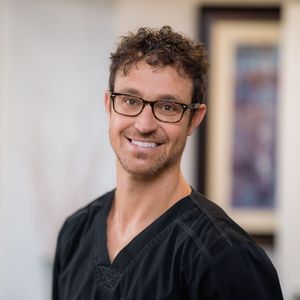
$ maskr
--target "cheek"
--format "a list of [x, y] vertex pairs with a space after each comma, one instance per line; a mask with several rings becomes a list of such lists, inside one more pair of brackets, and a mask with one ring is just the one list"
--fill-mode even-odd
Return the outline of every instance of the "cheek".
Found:
[[131, 126], [132, 126], [132, 120], [131, 120], [127, 117], [117, 115], [116, 116], [114, 112], [112, 112], [109, 122], [109, 131], [111, 135], [116, 135], [120, 133], [127, 128]]
[[180, 126], [176, 124], [176, 127], [170, 129], [168, 132], [169, 139], [173, 141], [174, 145], [175, 148], [177, 146], [175, 145], [179, 142], [185, 141], [187, 137], [187, 133], [188, 127], [186, 123], [182, 124], [180, 124]]

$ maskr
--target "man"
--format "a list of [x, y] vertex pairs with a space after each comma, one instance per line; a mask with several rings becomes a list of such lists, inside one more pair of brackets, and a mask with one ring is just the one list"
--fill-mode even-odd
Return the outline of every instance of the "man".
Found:
[[175, 299], [283, 299], [276, 271], [263, 250], [236, 224], [218, 207], [191, 188], [185, 180], [180, 170], [180, 162], [187, 138], [199, 126], [205, 115], [206, 107], [203, 103], [207, 62], [205, 51], [202, 45], [194, 42], [166, 26], [158, 30], [143, 28], [122, 38], [116, 52], [111, 55], [109, 90], [105, 95], [105, 106], [109, 121], [109, 134], [112, 147], [116, 155], [116, 189], [104, 195], [77, 212], [67, 219], [59, 235], [54, 269], [53, 300], [129, 299], [136, 300]]

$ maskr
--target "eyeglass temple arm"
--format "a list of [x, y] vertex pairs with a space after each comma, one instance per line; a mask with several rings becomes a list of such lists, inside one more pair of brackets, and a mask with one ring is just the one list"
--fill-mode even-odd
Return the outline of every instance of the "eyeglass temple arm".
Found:
[[192, 109], [198, 109], [199, 108], [201, 104], [199, 103], [193, 103], [189, 105], [189, 108]]

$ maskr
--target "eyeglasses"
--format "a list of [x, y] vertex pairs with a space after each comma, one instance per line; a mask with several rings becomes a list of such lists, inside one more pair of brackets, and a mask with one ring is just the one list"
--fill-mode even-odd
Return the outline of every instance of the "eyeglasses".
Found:
[[143, 110], [146, 105], [150, 104], [154, 116], [157, 120], [168, 123], [175, 123], [179, 122], [182, 118], [184, 113], [189, 109], [194, 110], [200, 108], [200, 103], [185, 104], [176, 102], [169, 100], [148, 101], [136, 96], [126, 94], [110, 92], [111, 100], [113, 104], [113, 108], [115, 112], [121, 115], [132, 117], [138, 116]]

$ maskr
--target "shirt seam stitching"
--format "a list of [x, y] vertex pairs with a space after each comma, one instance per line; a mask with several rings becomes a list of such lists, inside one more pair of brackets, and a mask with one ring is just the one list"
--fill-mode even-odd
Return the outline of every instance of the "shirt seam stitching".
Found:
[[221, 229], [221, 227], [211, 215], [207, 213], [207, 211], [201, 207], [197, 201], [196, 202], [193, 195], [190, 195], [190, 197], [195, 204], [205, 215], [211, 222], [212, 224], [215, 228], [232, 248], [233, 244], [229, 237], [223, 232], [225, 231]]

